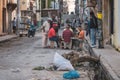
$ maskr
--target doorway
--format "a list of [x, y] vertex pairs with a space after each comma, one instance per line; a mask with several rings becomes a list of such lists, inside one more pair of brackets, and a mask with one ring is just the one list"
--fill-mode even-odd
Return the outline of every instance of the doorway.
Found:
[[3, 25], [2, 32], [5, 33], [6, 33], [6, 8], [3, 8]]
[[109, 0], [109, 29], [110, 33], [109, 34], [111, 38], [110, 39], [110, 44], [113, 44], [113, 40], [114, 28], [114, 0]]
[[114, 0], [109, 0], [110, 2], [110, 34], [111, 36], [114, 32]]

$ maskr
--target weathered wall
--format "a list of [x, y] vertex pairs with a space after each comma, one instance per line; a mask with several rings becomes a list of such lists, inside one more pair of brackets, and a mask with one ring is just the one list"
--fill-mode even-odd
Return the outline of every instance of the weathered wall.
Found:
[[103, 0], [103, 24], [104, 36], [104, 40], [108, 39], [110, 37], [109, 33], [110, 34], [109, 30], [110, 32], [109, 25], [109, 0]]
[[105, 44], [109, 41], [111, 36], [110, 33], [110, 27], [111, 29], [110, 21], [111, 17], [110, 16], [110, 7], [109, 0], [103, 0], [102, 3], [102, 7], [103, 11], [102, 9], [103, 15], [103, 30], [104, 38], [104, 42]]
[[2, 10], [3, 4], [3, 0], [0, 0], [0, 33], [2, 33], [2, 22], [3, 24], [2, 19]]
[[114, 8], [114, 39], [113, 37], [114, 41], [113, 43], [115, 47], [116, 48], [120, 50], [120, 8], [119, 10], [120, 6], [120, 0], [115, 0], [114, 5], [115, 3]]

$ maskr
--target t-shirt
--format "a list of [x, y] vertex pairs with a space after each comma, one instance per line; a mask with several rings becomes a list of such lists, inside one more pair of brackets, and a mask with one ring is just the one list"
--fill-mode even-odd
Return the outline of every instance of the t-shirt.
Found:
[[80, 39], [84, 39], [84, 30], [83, 30], [79, 32], [79, 34], [78, 38]]
[[65, 42], [70, 42], [72, 36], [73, 36], [72, 32], [68, 29], [67, 29], [63, 31], [63, 38]]
[[50, 23], [49, 25], [48, 21], [45, 21], [43, 24], [43, 25], [45, 28], [45, 32], [48, 32], [50, 27]]
[[50, 38], [56, 36], [56, 32], [55, 32], [54, 28], [51, 28], [48, 33], [48, 37]]
[[16, 24], [16, 20], [13, 20], [13, 25], [15, 28]]

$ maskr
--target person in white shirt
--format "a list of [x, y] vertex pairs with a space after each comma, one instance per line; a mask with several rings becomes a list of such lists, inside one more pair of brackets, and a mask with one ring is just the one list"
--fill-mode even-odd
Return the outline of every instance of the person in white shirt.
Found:
[[42, 30], [42, 47], [45, 48], [49, 45], [47, 45], [48, 41], [48, 36], [47, 35], [50, 28], [50, 20], [52, 19], [49, 18], [45, 21], [44, 22], [41, 28]]

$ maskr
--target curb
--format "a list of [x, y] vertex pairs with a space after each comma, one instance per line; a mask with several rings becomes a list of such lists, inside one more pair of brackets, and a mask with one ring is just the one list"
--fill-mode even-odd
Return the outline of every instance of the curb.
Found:
[[113, 70], [111, 66], [109, 64], [105, 59], [106, 58], [102, 57], [101, 61], [101, 65], [104, 67], [104, 71], [105, 69], [107, 74], [105, 75], [109, 76], [109, 80], [120, 80], [120, 79], [117, 75]]
[[[111, 66], [103, 56], [101, 55], [100, 62], [100, 67], [102, 70], [103, 72], [104, 70], [105, 77], [109, 78], [107, 79], [110, 80], [120, 80], [120, 79], [116, 73], [114, 71]], [[91, 49], [90, 45], [89, 46], [89, 49], [90, 55], [97, 57], [99, 57], [100, 55], [98, 55], [96, 51], [92, 48]], [[91, 44], [90, 43], [87, 39], [88, 43], [88, 44]]]
[[[120, 79], [114, 71], [105, 58], [101, 55], [100, 62], [102, 70], [104, 70], [104, 72], [105, 76], [109, 79], [107, 80], [120, 80]], [[99, 57], [99, 54], [98, 56], [94, 49], [92, 49], [92, 51], [94, 55], [94, 56]]]
[[[8, 37], [0, 40], [0, 43], [5, 42], [18, 37], [17, 35], [9, 37]], [[4, 37], [5, 37], [5, 36], [4, 35]]]

